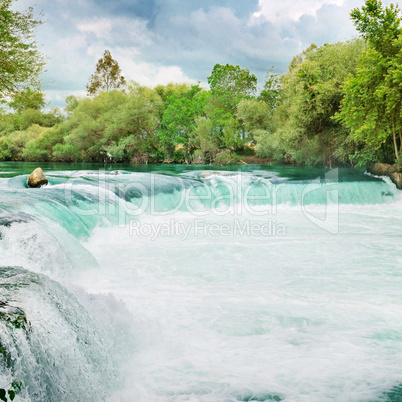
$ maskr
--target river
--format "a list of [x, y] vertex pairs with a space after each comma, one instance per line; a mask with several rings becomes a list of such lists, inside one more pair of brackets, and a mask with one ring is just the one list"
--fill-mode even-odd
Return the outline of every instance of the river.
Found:
[[0, 320], [0, 343], [4, 351], [0, 356], [0, 387], [17, 380], [23, 383], [20, 400], [70, 401], [74, 400], [97, 401], [396, 401], [402, 398], [402, 268], [402, 197], [390, 180], [373, 177], [355, 169], [325, 169], [254, 165], [225, 167], [170, 165], [149, 166], [41, 164], [50, 182], [40, 189], [27, 189], [27, 176], [38, 164], [24, 163], [1, 163], [0, 168], [0, 300], [25, 311], [30, 328], [15, 328]]

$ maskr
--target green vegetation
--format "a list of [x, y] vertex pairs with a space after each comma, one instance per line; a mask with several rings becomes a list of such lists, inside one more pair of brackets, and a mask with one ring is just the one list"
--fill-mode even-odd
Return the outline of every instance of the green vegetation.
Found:
[[34, 17], [33, 7], [31, 7], [25, 12], [19, 12], [12, 9], [13, 0], [2, 0], [0, 3], [0, 102], [4, 102], [6, 96], [18, 92], [28, 87], [38, 88], [40, 85], [40, 75], [43, 70], [44, 63], [44, 59], [38, 50], [34, 35], [34, 28], [43, 22]]
[[[363, 165], [374, 162], [400, 163], [402, 159], [402, 31], [399, 8], [392, 5], [385, 8], [379, 0], [367, 0], [361, 8], [352, 10], [351, 17], [362, 38], [320, 46], [313, 44], [291, 61], [287, 72], [281, 75], [268, 72], [262, 88], [258, 88], [256, 76], [240, 66], [215, 64], [208, 79], [209, 89], [185, 83], [173, 83], [149, 88], [125, 80], [118, 63], [106, 49], [87, 85], [88, 97], [83, 99], [68, 95], [64, 113], [56, 109], [45, 112], [44, 96], [37, 81], [44, 59], [39, 57], [31, 31], [40, 21], [34, 20], [32, 8], [24, 14], [10, 11], [11, 0], [5, 0], [0, 9], [0, 41], [0, 91], [9, 96], [7, 103], [10, 111], [0, 111], [0, 160], [98, 162], [232, 164], [249, 155], [266, 158], [273, 162], [329, 166], [344, 165]], [[16, 65], [7, 60], [15, 52]]]
[[289, 65], [289, 71], [281, 77], [280, 94], [275, 110], [274, 123], [271, 129], [257, 135], [257, 151], [259, 155], [269, 157], [278, 162], [304, 163], [311, 165], [321, 165], [330, 166], [342, 164], [347, 164], [349, 155], [354, 152], [354, 144], [350, 137], [350, 131], [341, 124], [333, 119], [335, 115], [339, 110], [342, 97], [342, 84], [347, 77], [354, 72], [357, 65], [358, 57], [365, 44], [360, 40], [354, 40], [344, 43], [326, 44], [320, 47], [313, 44], [301, 54], [296, 56]]
[[[16, 395], [21, 391], [23, 383], [21, 382], [14, 381], [9, 384], [1, 388], [0, 389], [0, 400], [6, 402], [9, 400], [12, 401], [14, 400]], [[0, 353], [6, 360], [7, 358], [6, 353], [3, 347], [3, 346], [0, 345]], [[22, 322], [21, 325], [15, 325], [15, 328], [23, 328]]]
[[376, 0], [368, 0], [361, 10], [355, 8], [351, 14], [352, 19], [368, 45], [359, 60], [358, 67], [355, 74], [347, 78], [343, 89], [345, 96], [342, 102], [342, 109], [339, 118], [351, 131], [353, 139], [359, 146], [354, 156], [357, 163], [362, 164], [369, 162], [384, 161], [388, 162], [399, 161], [402, 143], [402, 121], [401, 117], [402, 109], [402, 94], [401, 90], [402, 78], [402, 32], [399, 8], [392, 6], [383, 8], [381, 2]]
[[16, 395], [21, 391], [22, 387], [22, 382], [13, 382], [4, 388], [0, 388], [0, 400], [7, 402], [8, 400], [12, 401], [14, 400]]

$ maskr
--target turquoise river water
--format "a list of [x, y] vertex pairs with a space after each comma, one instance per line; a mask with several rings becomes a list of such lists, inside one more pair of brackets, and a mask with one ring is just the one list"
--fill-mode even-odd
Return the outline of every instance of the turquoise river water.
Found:
[[320, 401], [402, 401], [402, 193], [386, 178], [372, 177], [362, 170], [301, 168], [255, 165], [229, 167], [42, 164], [50, 184], [36, 190], [27, 188], [27, 175], [38, 165], [27, 163], [1, 163], [0, 174], [0, 300], [24, 311], [30, 325], [20, 329], [0, 320], [0, 389], [15, 380], [24, 383], [18, 400], [31, 401]]

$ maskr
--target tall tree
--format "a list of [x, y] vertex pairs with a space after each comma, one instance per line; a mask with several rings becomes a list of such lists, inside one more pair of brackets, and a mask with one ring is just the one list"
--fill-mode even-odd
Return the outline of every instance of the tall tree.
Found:
[[206, 113], [213, 123], [214, 136], [220, 137], [220, 146], [225, 146], [229, 143], [233, 144], [232, 148], [240, 147], [246, 142], [245, 133], [236, 117], [237, 106], [242, 99], [254, 98], [257, 90], [257, 77], [250, 73], [249, 69], [243, 69], [238, 66], [227, 64], [226, 65], [216, 64], [213, 69], [210, 76], [207, 78], [210, 89], [206, 107]]
[[257, 90], [257, 78], [254, 74], [250, 74], [249, 70], [240, 68], [240, 66], [235, 66], [228, 64], [224, 65], [216, 64], [213, 69], [210, 76], [207, 79], [214, 97], [219, 100], [221, 107], [233, 113], [236, 106], [240, 100], [246, 97], [254, 97]]
[[12, 4], [15, 0], [0, 0], [0, 100], [9, 95], [19, 92], [27, 86], [40, 87], [40, 78], [45, 62], [43, 55], [38, 50], [37, 44], [34, 33], [36, 27], [43, 22], [39, 19], [35, 18], [32, 6], [25, 12], [16, 11], [12, 9]]
[[396, 160], [400, 157], [402, 142], [402, 59], [401, 55], [402, 43], [402, 33], [399, 7], [392, 5], [384, 8], [380, 0], [366, 0], [365, 5], [358, 9], [352, 10], [351, 17], [357, 29], [368, 43], [368, 47], [361, 57], [355, 74], [346, 80], [344, 87], [344, 97], [339, 118], [351, 129], [354, 139], [361, 145], [361, 150], [356, 154], [357, 162], [362, 164], [383, 158], [380, 154], [389, 147], [393, 147]]
[[179, 146], [183, 146], [184, 152], [188, 151], [189, 142], [195, 130], [197, 118], [203, 115], [207, 96], [207, 92], [197, 85], [192, 85], [191, 88], [188, 88], [186, 93], [180, 94], [174, 94], [168, 97], [169, 104], [164, 112], [161, 122], [161, 128], [158, 133], [164, 152], [167, 158], [174, 158], [175, 147]]
[[105, 50], [103, 57], [98, 60], [95, 73], [90, 76], [89, 82], [86, 87], [89, 95], [94, 95], [100, 91], [105, 91], [107, 92], [111, 90], [120, 88], [121, 86], [125, 85], [126, 81], [122, 73], [119, 65], [117, 61], [113, 59], [111, 54], [109, 50]]

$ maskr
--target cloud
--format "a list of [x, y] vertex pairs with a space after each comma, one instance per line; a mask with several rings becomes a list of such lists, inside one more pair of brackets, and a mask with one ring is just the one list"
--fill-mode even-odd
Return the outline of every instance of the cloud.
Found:
[[134, 48], [131, 49], [118, 47], [113, 50], [113, 55], [119, 62], [119, 64], [127, 80], [133, 80], [143, 85], [152, 87], [161, 84], [167, 84], [170, 82], [195, 82], [186, 75], [178, 65], [166, 65], [155, 63], [151, 63], [143, 61], [138, 61], [138, 49]]
[[93, 34], [99, 39], [106, 39], [110, 38], [111, 33], [112, 29], [112, 23], [110, 19], [104, 18], [93, 18], [95, 19], [81, 21], [77, 25], [78, 30], [83, 33], [88, 33]]
[[[207, 78], [216, 63], [228, 63], [247, 68], [258, 77], [261, 87], [266, 73], [274, 65], [276, 73], [284, 72], [292, 58], [313, 43], [319, 45], [348, 39], [357, 34], [348, 16], [352, 8], [362, 6], [362, 0], [202, 0], [94, 0], [36, 0], [38, 11], [43, 9], [47, 22], [38, 29], [38, 42], [44, 44], [42, 52], [51, 57], [44, 77], [47, 91], [52, 91], [52, 99], [57, 99], [60, 105], [60, 97], [53, 96], [58, 90], [64, 97], [65, 91], [83, 91], [90, 75], [94, 72], [97, 60], [103, 55], [105, 49], [109, 49], [120, 65], [126, 78], [136, 80], [141, 84], [150, 86], [171, 81], [201, 82], [206, 85]], [[25, 9], [32, 4], [32, 0], [17, 0], [19, 9]], [[388, 5], [391, 0], [385, 0], [383, 4]]]
[[264, 20], [272, 22], [279, 25], [288, 20], [294, 21], [298, 21], [302, 15], [316, 16], [318, 10], [319, 10], [325, 5], [332, 4], [338, 6], [342, 6], [345, 2], [345, 0], [305, 0], [301, 1], [283, 0], [279, 1], [273, 0], [259, 0], [259, 10], [253, 13], [252, 18], [252, 22], [258, 23]]

